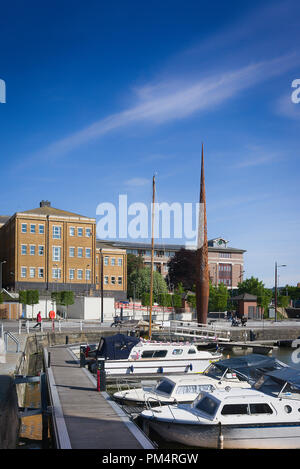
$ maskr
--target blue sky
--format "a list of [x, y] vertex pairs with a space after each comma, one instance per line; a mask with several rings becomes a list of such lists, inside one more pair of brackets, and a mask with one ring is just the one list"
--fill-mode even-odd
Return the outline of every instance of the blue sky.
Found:
[[[10, 214], [38, 206], [39, 200], [48, 199], [56, 207], [95, 217], [97, 205], [105, 201], [117, 204], [119, 194], [128, 194], [128, 202], [150, 203], [152, 174], [156, 173], [158, 202], [198, 202], [199, 193], [201, 143], [204, 142], [209, 239], [221, 236], [230, 241], [230, 245], [245, 249], [245, 276], [258, 276], [268, 287], [274, 284], [274, 261], [288, 266], [279, 270], [279, 284], [294, 284], [300, 281], [299, 216], [299, 157], [300, 105], [291, 102], [292, 81], [300, 77], [299, 28], [300, 6], [298, 1], [205, 2], [201, 1], [91, 1], [87, 3], [66, 0], [57, 2], [17, 1], [1, 6], [0, 29], [0, 78], [6, 82], [6, 104], [0, 104], [0, 135], [1, 185], [0, 214]], [[179, 243], [186, 240], [172, 239], [164, 241]]]

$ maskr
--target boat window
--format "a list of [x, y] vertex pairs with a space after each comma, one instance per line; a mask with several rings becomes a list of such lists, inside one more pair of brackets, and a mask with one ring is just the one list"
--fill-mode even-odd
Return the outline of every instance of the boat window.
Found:
[[287, 405], [283, 407], [285, 408], [284, 409], [286, 413], [291, 413], [292, 411], [292, 407], [288, 405]]
[[188, 351], [188, 354], [196, 354], [196, 350], [194, 348], [190, 348]]
[[246, 404], [227, 404], [226, 406], [225, 404], [221, 412], [222, 415], [241, 415], [248, 414], [248, 405]]
[[174, 355], [181, 355], [183, 353], [183, 349], [174, 349], [172, 353]]
[[207, 376], [212, 377], [217, 379], [221, 379], [224, 373], [224, 370], [221, 370], [218, 368], [213, 364], [211, 364], [204, 372], [203, 374]]
[[157, 385], [156, 390], [158, 392], [160, 392], [169, 395], [171, 394], [174, 388], [175, 384], [169, 381], [165, 380], [163, 380]]
[[207, 396], [206, 396], [197, 402], [196, 406], [196, 409], [201, 411], [211, 416], [215, 414], [218, 407], [218, 403], [216, 401], [211, 398]]
[[142, 352], [142, 358], [161, 358], [166, 356], [167, 354], [167, 350], [146, 350]]
[[177, 391], [176, 389], [176, 394], [185, 394], [192, 393], [197, 394], [201, 392], [202, 391], [206, 391], [211, 392], [214, 390], [214, 386], [208, 384], [206, 385], [186, 385], [178, 386]]
[[255, 404], [250, 404], [250, 413], [253, 414], [272, 414], [273, 412], [270, 406], [266, 403], [259, 403]]
[[167, 355], [167, 350], [157, 350], [159, 351], [154, 351], [153, 357], [155, 358], [159, 358], [164, 357]]

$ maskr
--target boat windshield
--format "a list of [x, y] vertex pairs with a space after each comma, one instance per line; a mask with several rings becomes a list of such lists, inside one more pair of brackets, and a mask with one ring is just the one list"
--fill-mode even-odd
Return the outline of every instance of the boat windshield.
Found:
[[155, 390], [158, 394], [159, 393], [166, 395], [171, 395], [172, 391], [173, 391], [175, 384], [170, 381], [166, 380], [162, 380], [156, 387]]
[[280, 395], [280, 397], [292, 399], [300, 400], [300, 389], [292, 384], [287, 382], [285, 383], [276, 381], [270, 376], [263, 375], [254, 385], [254, 388], [260, 391], [265, 393], [276, 397]]
[[197, 399], [194, 401], [193, 406], [195, 410], [199, 411], [208, 415], [211, 417], [214, 417], [220, 404], [220, 402], [219, 402], [208, 395], [200, 393]]
[[204, 375], [218, 379], [220, 379], [222, 378], [224, 374], [224, 370], [223, 370], [219, 368], [213, 364], [211, 364], [203, 373]]

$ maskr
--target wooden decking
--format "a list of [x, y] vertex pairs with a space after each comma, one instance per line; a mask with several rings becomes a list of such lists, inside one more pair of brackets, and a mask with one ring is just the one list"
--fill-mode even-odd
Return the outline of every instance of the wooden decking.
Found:
[[153, 445], [140, 430], [105, 392], [97, 392], [95, 378], [84, 368], [80, 368], [78, 360], [67, 347], [53, 347], [45, 351], [45, 357], [50, 351], [50, 366], [45, 370], [47, 371], [52, 411], [53, 425], [58, 447], [68, 449], [154, 449]]

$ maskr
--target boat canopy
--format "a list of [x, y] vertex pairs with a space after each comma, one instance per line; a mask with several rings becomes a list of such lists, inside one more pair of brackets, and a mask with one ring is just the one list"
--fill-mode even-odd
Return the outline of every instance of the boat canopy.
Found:
[[267, 376], [271, 377], [274, 381], [280, 384], [288, 383], [289, 384], [296, 388], [300, 389], [300, 371], [296, 369], [289, 367], [288, 367], [276, 370], [266, 373], [266, 377]]
[[228, 370], [233, 371], [242, 378], [252, 381], [251, 380], [255, 381], [264, 373], [270, 372], [274, 370], [280, 370], [285, 368], [285, 365], [277, 360], [276, 358], [271, 357], [267, 357], [263, 355], [257, 354], [250, 354], [242, 357], [236, 357], [215, 362], [214, 366], [220, 370], [225, 373], [227, 369]]
[[129, 357], [130, 352], [135, 345], [140, 342], [140, 338], [128, 336], [121, 334], [114, 334], [116, 335], [106, 337], [102, 337], [99, 344], [97, 352], [97, 356], [112, 360], [125, 359]]

